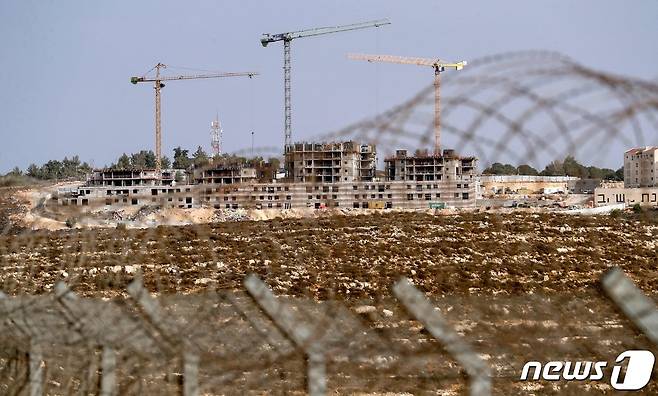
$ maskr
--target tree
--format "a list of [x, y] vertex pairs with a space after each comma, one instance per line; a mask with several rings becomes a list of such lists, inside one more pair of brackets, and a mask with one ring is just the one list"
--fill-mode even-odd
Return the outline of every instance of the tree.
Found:
[[92, 168], [90, 164], [89, 165], [86, 161], [82, 163], [79, 169], [80, 173], [83, 175], [85, 175], [91, 173], [93, 169]]
[[489, 167], [483, 171], [483, 174], [502, 175], [517, 175], [517, 168], [510, 164], [504, 164], [496, 162]]
[[189, 168], [191, 164], [191, 160], [188, 155], [188, 150], [184, 150], [180, 146], [175, 148], [174, 149], [174, 157], [173, 168], [178, 169], [185, 169]]
[[45, 163], [41, 169], [42, 178], [47, 179], [55, 179], [62, 178], [63, 174], [63, 170], [62, 163], [57, 160], [51, 160]]
[[149, 150], [150, 151], [144, 152], [145, 162], [146, 168], [152, 169], [156, 167], [156, 157], [153, 151]]
[[131, 167], [134, 169], [152, 169], [156, 167], [155, 160], [155, 154], [151, 150], [147, 151], [146, 150], [142, 150], [137, 153], [132, 154], [130, 159], [131, 163]]
[[572, 156], [567, 156], [562, 163], [563, 165], [564, 175], [569, 176], [583, 178], [588, 178], [589, 173], [586, 167], [581, 164]]
[[589, 166], [591, 167], [587, 167], [588, 177], [592, 179], [597, 179], [614, 180], [616, 177], [615, 171], [613, 169], [605, 168], [600, 168], [593, 166]]
[[280, 166], [280, 159], [275, 157], [272, 157], [268, 159], [268, 162], [274, 170], [278, 170]]
[[131, 159], [126, 155], [128, 154], [123, 153], [119, 158], [116, 165], [112, 167], [118, 169], [130, 169], [131, 167]]
[[34, 178], [40, 178], [40, 168], [35, 164], [33, 163], [29, 165], [26, 171], [27, 175]]
[[615, 172], [616, 180], [623, 181], [624, 181], [624, 168], [623, 166], [620, 168]]
[[517, 167], [517, 173], [520, 175], [528, 175], [535, 176], [539, 174], [539, 173], [536, 169], [531, 166], [526, 164], [522, 164]]
[[67, 178], [74, 178], [80, 176], [85, 173], [81, 171], [81, 163], [79, 157], [76, 155], [69, 159], [66, 156], [62, 161], [62, 177]]
[[207, 165], [209, 162], [209, 158], [201, 146], [198, 146], [198, 147], [196, 151], [193, 155], [194, 160], [193, 162], [195, 167], [199, 167]]
[[144, 169], [146, 166], [146, 161], [142, 151], [138, 153], [134, 153], [130, 155], [130, 169]]
[[540, 173], [540, 175], [545, 176], [565, 176], [563, 162], [559, 160], [554, 160], [546, 166], [544, 170]]
[[[25, 173], [29, 177], [46, 180], [55, 179], [59, 179], [80, 178], [91, 172], [92, 168], [87, 162], [81, 163], [79, 156], [76, 155], [70, 158], [66, 157], [61, 161], [55, 160], [50, 160], [40, 167], [33, 163], [28, 166]], [[24, 173], [16, 166], [11, 173], [19, 176]]]
[[8, 174], [7, 172], [7, 176], [22, 176], [23, 174], [22, 170], [17, 166], [15, 166]]
[[169, 169], [171, 166], [171, 161], [167, 156], [163, 156], [162, 158], [161, 156], [161, 167], [164, 169]]

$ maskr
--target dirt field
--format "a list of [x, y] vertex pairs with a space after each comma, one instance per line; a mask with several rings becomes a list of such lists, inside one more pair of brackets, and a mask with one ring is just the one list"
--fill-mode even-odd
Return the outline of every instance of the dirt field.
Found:
[[24, 191], [24, 188], [14, 187], [0, 187], [0, 234], [15, 234], [21, 232], [24, 228], [19, 226], [15, 220], [15, 217], [25, 213], [26, 209], [21, 203], [17, 195], [20, 191]]
[[50, 231], [35, 231], [0, 236], [0, 261], [4, 269], [0, 277], [2, 289], [9, 293], [43, 293], [49, 291], [56, 280], [65, 279], [79, 294], [108, 296], [118, 294], [137, 273], [143, 273], [146, 285], [154, 292], [190, 293], [211, 288], [238, 290], [245, 275], [251, 272], [259, 274], [280, 294], [320, 298], [358, 299], [389, 295], [390, 285], [401, 276], [406, 276], [434, 296], [492, 294], [515, 295], [531, 293], [572, 293], [596, 290], [598, 277], [611, 266], [621, 266], [647, 293], [656, 293], [658, 270], [658, 224], [634, 219], [593, 216], [588, 217], [539, 214], [468, 214], [445, 216], [409, 213], [384, 214], [368, 216], [338, 216], [325, 218], [230, 222], [176, 227], [168, 226], [137, 230], [111, 229]]

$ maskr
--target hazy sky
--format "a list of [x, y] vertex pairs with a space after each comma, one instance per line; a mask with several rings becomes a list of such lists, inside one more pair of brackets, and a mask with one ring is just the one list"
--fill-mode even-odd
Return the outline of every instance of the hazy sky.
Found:
[[[159, 61], [174, 66], [219, 71], [259, 71], [260, 77], [170, 82], [163, 91], [163, 152], [171, 157], [171, 149], [178, 145], [194, 150], [199, 144], [210, 150], [209, 124], [218, 110], [224, 129], [224, 148], [228, 151], [251, 147], [249, 131], [255, 131], [256, 146], [281, 146], [283, 138], [283, 104], [282, 47], [279, 43], [263, 48], [258, 39], [263, 34], [390, 17], [392, 26], [293, 41], [293, 140], [298, 140], [336, 129], [398, 104], [431, 82], [426, 70], [385, 65], [367, 68], [345, 58], [347, 51], [418, 56], [439, 56], [445, 59], [470, 59], [499, 52], [528, 49], [547, 49], [561, 52], [590, 67], [643, 78], [655, 78], [658, 74], [658, 1], [392, 1], [374, 0], [317, 2], [303, 1], [50, 1], [5, 0], [0, 3], [0, 143], [0, 172], [77, 154], [97, 167], [113, 162], [120, 153], [154, 148], [154, 96], [152, 86], [146, 84], [130, 85], [129, 77], [143, 74]], [[190, 71], [173, 69], [167, 72], [184, 74]]]

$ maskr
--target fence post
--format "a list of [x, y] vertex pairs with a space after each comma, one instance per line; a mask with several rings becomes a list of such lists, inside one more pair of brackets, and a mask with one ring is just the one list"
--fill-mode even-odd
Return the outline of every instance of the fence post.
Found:
[[31, 343], [30, 345], [29, 358], [29, 392], [30, 396], [40, 396], [44, 394], [43, 384], [44, 386], [44, 363], [41, 348], [38, 344]]
[[[127, 290], [132, 299], [140, 306], [147, 318], [154, 326], [163, 337], [170, 350], [175, 350], [175, 344], [169, 337], [171, 336], [167, 332], [163, 330], [162, 325], [165, 321], [165, 316], [160, 305], [156, 299], [152, 297], [144, 287], [140, 277], [137, 277], [128, 285]], [[183, 396], [197, 396], [199, 392], [198, 379], [198, 374], [199, 356], [190, 343], [184, 340], [182, 357], [183, 361]]]
[[60, 281], [55, 284], [54, 293], [57, 300], [61, 307], [59, 310], [63, 314], [65, 318], [77, 335], [77, 340], [83, 338], [83, 331], [84, 325], [80, 319], [74, 313], [76, 309], [75, 305], [79, 303], [77, 296], [73, 293], [65, 283]]
[[259, 335], [265, 339], [267, 343], [277, 348], [281, 354], [285, 354], [290, 353], [295, 346], [285, 334], [282, 334], [278, 327], [273, 327], [277, 331], [271, 331], [272, 327], [270, 318], [261, 318], [260, 316], [250, 315], [245, 304], [243, 304], [238, 298], [228, 293], [225, 298], [232, 306], [235, 311], [250, 324]]
[[442, 315], [431, 303], [422, 292], [415, 288], [407, 278], [402, 278], [392, 287], [395, 295], [414, 318], [423, 324], [433, 337], [437, 339], [457, 362], [465, 369], [469, 377], [469, 394], [474, 395], [490, 395], [491, 389], [490, 368], [451, 327]]
[[184, 388], [183, 392], [184, 396], [196, 396], [199, 394], [198, 381], [199, 361], [200, 359], [198, 354], [186, 347], [186, 349], [183, 354], [183, 362]]
[[28, 372], [29, 396], [40, 396], [44, 394], [44, 363], [41, 347], [34, 339], [34, 332], [29, 327], [25, 327], [12, 318], [11, 310], [7, 304], [9, 299], [6, 294], [0, 291], [0, 304], [2, 308], [2, 313], [6, 315], [5, 323], [10, 326], [13, 330], [28, 338], [29, 342], [29, 350], [27, 354], [28, 360]]
[[247, 290], [254, 300], [276, 325], [296, 346], [304, 351], [307, 361], [307, 389], [310, 396], [318, 396], [325, 395], [327, 391], [326, 378], [326, 363], [325, 356], [319, 344], [314, 342], [312, 329], [305, 323], [300, 322], [293, 311], [287, 306], [275, 297], [267, 285], [255, 275], [251, 274], [245, 278], [244, 284]]
[[[105, 344], [104, 340], [94, 340], [101, 345], [101, 367], [100, 396], [115, 396], [117, 393], [116, 378], [116, 353], [113, 348]], [[57, 282], [54, 289], [56, 298], [63, 308], [62, 312], [68, 321], [74, 326], [74, 330], [82, 337], [84, 332], [85, 326], [81, 319], [75, 314], [76, 308], [76, 304], [79, 304], [79, 300], [76, 294], [63, 282]], [[89, 370], [95, 370], [94, 365], [92, 365]]]
[[111, 347], [107, 346], [103, 346], [101, 353], [101, 383], [100, 396], [113, 396], [117, 395], [116, 376], [116, 351]]
[[607, 295], [622, 311], [647, 337], [652, 342], [658, 346], [658, 310], [655, 303], [640, 290], [624, 273], [620, 268], [615, 267], [603, 275], [601, 280], [602, 286]]
[[319, 351], [308, 351], [307, 361], [308, 389], [309, 395], [313, 396], [318, 395], [323, 395], [327, 393], [326, 384], [326, 363], [324, 354]]
[[4, 292], [0, 291], [0, 306], [2, 310], [1, 312], [5, 317], [5, 323], [14, 331], [25, 337], [30, 338], [32, 337], [32, 332], [29, 331], [29, 329], [25, 328], [12, 318], [11, 311], [7, 304], [9, 300], [7, 296]]

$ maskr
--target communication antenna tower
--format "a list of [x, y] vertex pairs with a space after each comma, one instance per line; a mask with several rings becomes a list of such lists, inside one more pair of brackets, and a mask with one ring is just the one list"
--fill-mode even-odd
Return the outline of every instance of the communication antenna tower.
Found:
[[221, 155], [222, 152], [221, 145], [223, 131], [220, 124], [219, 119], [217, 113], [215, 120], [211, 122], [211, 147], [212, 155], [215, 156]]

